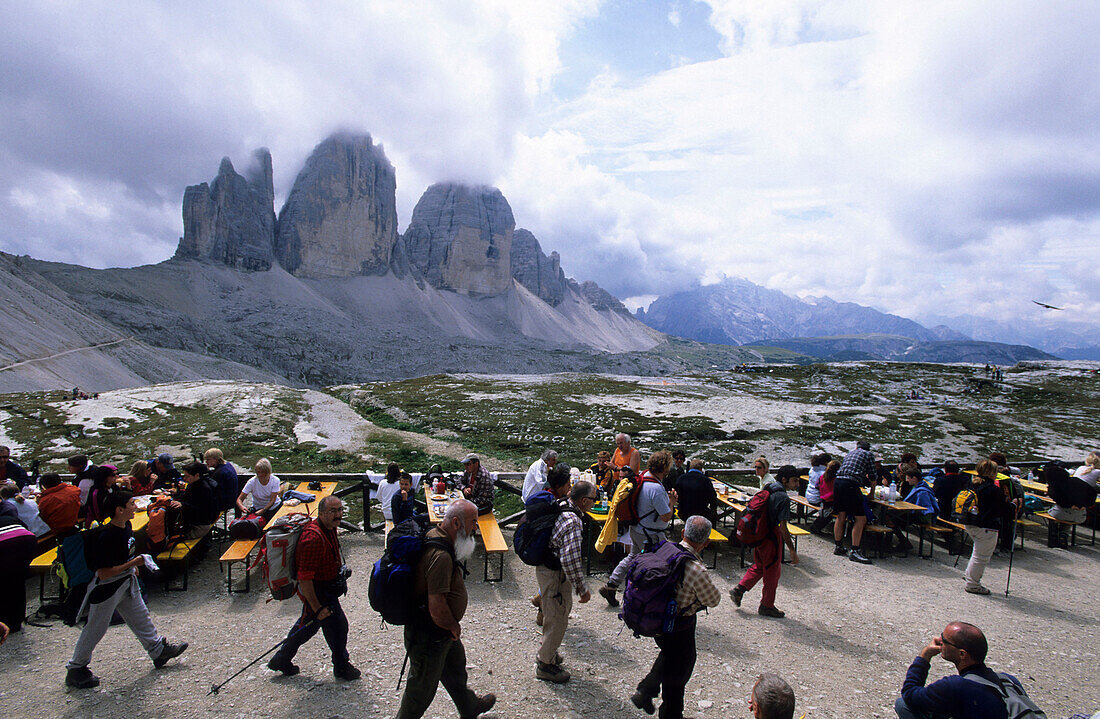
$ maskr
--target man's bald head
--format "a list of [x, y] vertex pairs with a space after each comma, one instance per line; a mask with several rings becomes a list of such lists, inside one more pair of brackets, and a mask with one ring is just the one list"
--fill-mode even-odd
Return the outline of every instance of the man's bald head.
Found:
[[961, 650], [965, 651], [975, 662], [984, 663], [988, 650], [988, 643], [982, 631], [977, 627], [971, 624], [963, 622], [954, 622], [946, 626], [942, 637]]

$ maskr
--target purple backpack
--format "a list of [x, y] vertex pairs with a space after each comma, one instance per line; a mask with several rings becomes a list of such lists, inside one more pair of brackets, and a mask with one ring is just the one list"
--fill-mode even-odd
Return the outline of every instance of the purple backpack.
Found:
[[651, 550], [639, 554], [628, 574], [619, 618], [632, 630], [635, 636], [653, 637], [673, 630], [677, 614], [676, 593], [683, 576], [684, 565], [692, 556], [689, 551], [672, 542], [662, 540]]

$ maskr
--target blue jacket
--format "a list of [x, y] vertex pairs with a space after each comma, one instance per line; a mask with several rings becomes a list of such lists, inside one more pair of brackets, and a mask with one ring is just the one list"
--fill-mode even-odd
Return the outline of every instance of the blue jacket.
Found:
[[[943, 678], [925, 687], [930, 663], [918, 655], [909, 668], [902, 689], [902, 696], [909, 708], [917, 712], [940, 715], [956, 719], [1007, 719], [1007, 709], [1004, 701], [996, 690], [964, 678], [967, 674], [976, 673], [992, 681], [999, 679], [997, 674], [983, 664], [973, 665], [957, 675]], [[1010, 681], [1023, 689], [1018, 680], [1010, 675], [1004, 675]]]
[[233, 507], [240, 493], [241, 489], [235, 467], [230, 462], [225, 462], [213, 470], [211, 477], [215, 486], [215, 492], [218, 508], [223, 511]]
[[912, 488], [905, 498], [905, 501], [925, 507], [924, 515], [935, 515], [939, 513], [939, 505], [936, 497], [931, 488], [922, 481]]
[[9, 459], [6, 462], [6, 478], [16, 483], [21, 489], [30, 483], [30, 479], [26, 471], [17, 463]]

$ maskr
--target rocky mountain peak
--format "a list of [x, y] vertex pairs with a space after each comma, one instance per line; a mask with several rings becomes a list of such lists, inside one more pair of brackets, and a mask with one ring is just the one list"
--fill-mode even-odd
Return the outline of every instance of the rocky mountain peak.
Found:
[[514, 278], [534, 294], [552, 306], [556, 306], [562, 301], [567, 287], [567, 281], [564, 273], [560, 266], [560, 255], [555, 251], [548, 257], [544, 254], [537, 239], [530, 231], [521, 228], [514, 231], [511, 250], [511, 273]]
[[217, 176], [212, 182], [186, 187], [183, 200], [184, 237], [179, 240], [177, 256], [211, 260], [246, 270], [267, 270], [272, 265], [275, 218], [273, 206], [274, 196], [271, 175], [271, 156], [265, 147], [253, 153], [254, 164], [258, 169], [249, 171], [249, 178], [237, 174], [229, 157], [222, 158]]
[[429, 187], [417, 203], [403, 239], [408, 263], [433, 286], [476, 295], [497, 295], [511, 287], [512, 279], [511, 255], [515, 222], [511, 208], [499, 189], [485, 186], [474, 187], [450, 183], [438, 183]]
[[383, 274], [388, 270], [394, 245], [397, 241], [396, 184], [395, 171], [380, 145], [374, 145], [370, 135], [336, 134], [318, 144], [297, 177], [286, 202], [279, 215], [275, 240], [275, 254], [281, 265], [291, 273], [305, 277], [333, 277], [363, 274]]

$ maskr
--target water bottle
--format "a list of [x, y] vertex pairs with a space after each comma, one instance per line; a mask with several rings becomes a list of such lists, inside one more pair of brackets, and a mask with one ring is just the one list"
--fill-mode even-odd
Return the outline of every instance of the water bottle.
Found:
[[889, 486], [888, 499], [889, 502], [894, 502], [898, 497], [898, 493], [897, 486], [895, 481], [891, 481]]
[[664, 622], [662, 629], [665, 634], [670, 633], [674, 630], [676, 617], [677, 603], [674, 597], [673, 599], [670, 599], [666, 607]]

